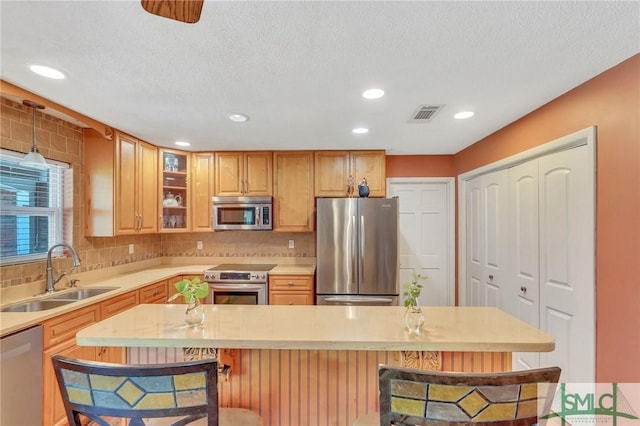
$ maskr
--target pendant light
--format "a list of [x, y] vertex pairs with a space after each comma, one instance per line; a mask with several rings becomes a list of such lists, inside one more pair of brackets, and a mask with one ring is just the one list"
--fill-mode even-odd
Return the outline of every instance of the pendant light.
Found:
[[20, 165], [30, 167], [44, 169], [49, 168], [49, 164], [47, 163], [45, 158], [40, 153], [37, 147], [36, 138], [36, 110], [45, 108], [44, 106], [29, 100], [23, 100], [23, 105], [33, 108], [33, 144], [30, 152], [26, 154], [26, 155], [22, 161], [20, 161]]

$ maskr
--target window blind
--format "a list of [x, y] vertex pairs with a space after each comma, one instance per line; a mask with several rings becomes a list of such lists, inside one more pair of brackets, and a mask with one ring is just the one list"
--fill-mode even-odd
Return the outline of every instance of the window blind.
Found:
[[67, 164], [49, 161], [50, 169], [41, 169], [20, 165], [23, 155], [0, 149], [0, 264], [37, 260], [45, 258], [49, 247], [63, 241], [64, 236], [65, 186], [65, 174], [69, 174], [70, 170]]

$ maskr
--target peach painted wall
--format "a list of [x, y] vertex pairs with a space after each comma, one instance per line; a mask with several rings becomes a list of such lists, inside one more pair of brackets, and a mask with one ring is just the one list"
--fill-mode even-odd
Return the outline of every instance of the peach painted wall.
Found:
[[465, 172], [593, 125], [597, 125], [596, 230], [596, 376], [597, 382], [640, 382], [640, 275], [638, 271], [638, 262], [640, 258], [640, 53], [561, 96], [544, 106], [453, 156], [455, 175]]
[[454, 155], [419, 155], [397, 156], [392, 156], [386, 155], [386, 177], [450, 177], [454, 176], [454, 170], [453, 165]]

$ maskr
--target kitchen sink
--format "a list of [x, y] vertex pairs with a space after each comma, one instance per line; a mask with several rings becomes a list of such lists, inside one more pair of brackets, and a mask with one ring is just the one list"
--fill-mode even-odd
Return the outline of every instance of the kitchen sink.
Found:
[[53, 301], [77, 301], [82, 300], [105, 293], [117, 289], [117, 287], [106, 287], [102, 288], [81, 288], [55, 295], [46, 299]]
[[26, 301], [6, 306], [1, 308], [0, 312], [30, 312], [43, 311], [86, 299], [92, 297], [117, 289], [117, 287], [104, 287], [100, 288], [97, 287], [93, 288], [79, 288], [68, 291], [41, 299]]
[[46, 310], [51, 309], [65, 305], [74, 302], [74, 300], [57, 300], [45, 299], [43, 300], [31, 301], [3, 307], [0, 311], [3, 312], [33, 312]]

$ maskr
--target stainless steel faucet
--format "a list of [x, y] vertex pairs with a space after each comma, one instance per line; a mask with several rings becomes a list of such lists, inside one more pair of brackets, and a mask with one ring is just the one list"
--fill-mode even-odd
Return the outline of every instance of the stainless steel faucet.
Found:
[[47, 256], [47, 287], [44, 293], [50, 294], [55, 291], [54, 285], [65, 275], [64, 271], [59, 277], [55, 278], [53, 275], [52, 264], [51, 259], [53, 250], [58, 247], [65, 247], [69, 249], [71, 253], [73, 265], [74, 267], [78, 267], [81, 263], [80, 259], [75, 250], [72, 246], [65, 243], [61, 243], [53, 246], [49, 249]]

